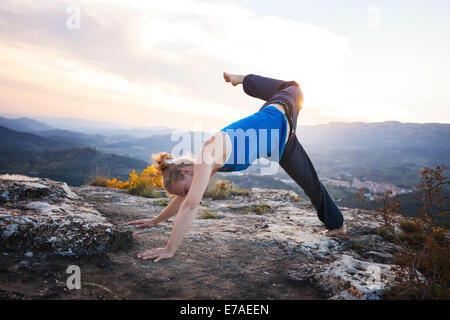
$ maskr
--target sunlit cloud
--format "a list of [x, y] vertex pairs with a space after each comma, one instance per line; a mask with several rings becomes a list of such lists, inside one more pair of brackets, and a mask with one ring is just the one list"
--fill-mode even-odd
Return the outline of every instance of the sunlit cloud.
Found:
[[[65, 58], [60, 58], [53, 50], [37, 49], [31, 46], [17, 45], [8, 47], [0, 44], [0, 58], [7, 65], [16, 69], [14, 77], [16, 82], [26, 84], [43, 73], [48, 77], [42, 85], [38, 82], [34, 83], [35, 90], [39, 91], [45, 88], [56, 95], [61, 94], [71, 99], [83, 98], [91, 103], [91, 107], [100, 104], [114, 103], [118, 105], [128, 105], [127, 109], [135, 107], [141, 107], [150, 113], [175, 112], [181, 114], [190, 113], [200, 115], [205, 114], [205, 110], [209, 109], [208, 116], [213, 116], [227, 120], [232, 120], [233, 115], [243, 116], [242, 111], [233, 107], [216, 103], [212, 105], [201, 101], [197, 101], [178, 95], [175, 90], [171, 90], [171, 83], [159, 83], [145, 87], [141, 84], [128, 81], [117, 75], [100, 72], [81, 63]], [[8, 71], [4, 70], [0, 72], [0, 79], [6, 79], [9, 75]]]
[[343, 104], [338, 102], [334, 108], [325, 108], [319, 111], [322, 116], [340, 118], [344, 120], [355, 121], [385, 121], [387, 115], [392, 119], [409, 119], [411, 115], [407, 108], [396, 104], [372, 101], [362, 101], [360, 100], [356, 101], [350, 101]]
[[[310, 123], [321, 123], [333, 120], [353, 121], [408, 120], [413, 118], [407, 106], [378, 97], [372, 96], [370, 90], [379, 83], [379, 79], [366, 77], [363, 84], [349, 72], [354, 58], [349, 39], [325, 27], [267, 14], [256, 13], [239, 5], [221, 1], [180, 0], [162, 1], [121, 1], [117, 0], [73, 1], [31, 1], [18, 0], [0, 2], [0, 58], [7, 67], [0, 70], [0, 85], [3, 101], [8, 101], [0, 111], [11, 111], [13, 104], [24, 113], [34, 111], [38, 107], [49, 115], [80, 116], [121, 122], [133, 125], [166, 125], [176, 127], [190, 127], [193, 121], [203, 119], [207, 130], [217, 129], [258, 109], [262, 102], [248, 97], [239, 89], [233, 88], [223, 82], [221, 71], [259, 74], [300, 82], [305, 95], [304, 114], [311, 114]], [[66, 26], [68, 15], [66, 10], [69, 5], [79, 6], [81, 13], [81, 30], [68, 30]], [[62, 104], [69, 106], [63, 109], [49, 107]]]

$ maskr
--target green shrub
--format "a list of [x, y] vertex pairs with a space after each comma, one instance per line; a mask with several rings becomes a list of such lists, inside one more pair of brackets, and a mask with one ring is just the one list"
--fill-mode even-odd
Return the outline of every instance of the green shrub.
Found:
[[203, 211], [201, 217], [203, 219], [218, 219], [218, 214], [215, 212], [207, 211]]
[[159, 206], [166, 206], [170, 204], [171, 200], [165, 199], [161, 199], [154, 201], [154, 203], [152, 204]]
[[426, 239], [425, 235], [423, 233], [403, 232], [399, 232], [398, 234], [398, 238], [406, 245], [411, 248], [420, 248], [424, 243]]
[[251, 192], [250, 190], [238, 188], [233, 185], [231, 185], [231, 193], [232, 195], [241, 196], [250, 196]]
[[107, 183], [108, 178], [104, 176], [100, 176], [96, 175], [98, 176], [92, 176], [89, 180], [87, 184], [91, 186], [108, 187], [108, 181]]
[[407, 219], [406, 220], [402, 220], [399, 224], [400, 229], [406, 233], [423, 233], [423, 226], [411, 220]]
[[357, 251], [365, 249], [366, 245], [362, 243], [357, 241], [351, 241], [350, 246], [350, 248]]
[[315, 209], [313, 205], [311, 203], [307, 203], [305, 206], [305, 208], [310, 209]]
[[394, 236], [391, 230], [386, 229], [388, 228], [383, 227], [379, 227], [377, 230], [377, 234], [386, 240], [391, 241], [393, 241], [394, 240]]
[[268, 212], [273, 212], [273, 208], [268, 204], [258, 204], [260, 205], [248, 206], [246, 209], [247, 213], [251, 213], [262, 214]]
[[237, 195], [243, 196], [247, 196], [250, 194], [250, 190], [241, 189], [236, 187], [231, 183], [227, 180], [216, 180], [213, 185], [208, 188], [204, 195], [205, 197], [209, 197], [215, 200], [223, 200], [228, 199], [232, 196]]
[[[442, 193], [443, 187], [450, 183], [443, 174], [447, 166], [437, 166], [434, 170], [426, 167], [421, 171], [422, 179], [421, 184], [416, 187], [423, 192], [420, 199], [421, 205], [418, 214], [413, 219], [405, 218], [400, 223], [401, 232], [396, 233], [394, 228], [394, 241], [399, 244], [399, 253], [395, 259], [398, 266], [395, 279], [390, 283], [390, 287], [385, 291], [384, 298], [393, 299], [435, 299], [446, 300], [450, 299], [450, 260], [449, 239], [447, 230], [441, 228], [440, 221], [448, 221], [449, 217], [448, 208], [445, 204], [445, 197]], [[393, 222], [392, 218], [387, 222]], [[418, 276], [418, 270], [422, 276]]]
[[162, 193], [151, 186], [147, 183], [138, 181], [134, 189], [129, 190], [129, 194], [136, 195], [148, 198], [158, 198], [162, 196]]
[[294, 202], [301, 202], [305, 200], [300, 196], [298, 195], [291, 195], [291, 200]]

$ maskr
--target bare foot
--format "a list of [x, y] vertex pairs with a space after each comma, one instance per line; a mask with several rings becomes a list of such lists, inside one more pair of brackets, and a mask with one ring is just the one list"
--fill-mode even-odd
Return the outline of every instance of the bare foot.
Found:
[[226, 82], [231, 82], [232, 85], [235, 86], [242, 83], [244, 78], [244, 76], [242, 75], [232, 74], [224, 72], [223, 71], [223, 76]]
[[344, 223], [341, 228], [330, 230], [323, 231], [317, 232], [320, 234], [328, 236], [345, 236], [347, 232], [347, 229], [345, 223]]

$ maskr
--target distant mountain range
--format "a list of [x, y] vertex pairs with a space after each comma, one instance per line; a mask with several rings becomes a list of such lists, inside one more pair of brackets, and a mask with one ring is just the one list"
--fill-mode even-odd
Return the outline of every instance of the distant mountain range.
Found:
[[44, 123], [28, 118], [23, 117], [19, 118], [12, 119], [10, 118], [0, 117], [0, 126], [3, 126], [9, 128], [13, 130], [25, 132], [29, 132], [54, 129], [52, 127]]
[[60, 117], [36, 117], [36, 119], [52, 127], [72, 131], [81, 132], [87, 134], [110, 136], [128, 135], [140, 138], [158, 134], [170, 134], [174, 129], [163, 126], [145, 127], [132, 127], [110, 122], [94, 120], [89, 120], [76, 118]]
[[[53, 127], [49, 125], [30, 118], [23, 118], [13, 119], [4, 117], [0, 117], [0, 126], [8, 128], [12, 130], [23, 132], [50, 139], [46, 140], [48, 148], [40, 148], [38, 147], [31, 150], [46, 149], [52, 150], [56, 147], [51, 145], [50, 141], [60, 141], [62, 145], [67, 144], [66, 147], [79, 147], [81, 146], [94, 147], [100, 151], [107, 153], [112, 153], [135, 158], [145, 161], [149, 161], [152, 153], [171, 150], [179, 141], [171, 141], [171, 133], [176, 130], [165, 127], [137, 128], [125, 129], [121, 127], [113, 128], [113, 124], [94, 121], [65, 118], [60, 118], [66, 120], [61, 123], [61, 127], [68, 127], [78, 129], [75, 124], [80, 124], [83, 132]], [[18, 136], [16, 145], [25, 140], [35, 141], [38, 138], [29, 136], [28, 139], [22, 139]], [[87, 132], [100, 132], [103, 134], [97, 133], [84, 133]], [[20, 149], [26, 147], [25, 143]], [[9, 142], [14, 144], [14, 140]], [[99, 124], [98, 128], [95, 126]]]
[[147, 167], [147, 162], [117, 155], [102, 153], [92, 148], [84, 147], [86, 148], [73, 148], [61, 150], [55, 150], [31, 151], [20, 149], [0, 149], [0, 173], [16, 173], [39, 177], [45, 177], [60, 181], [66, 181], [69, 185], [78, 186], [87, 183], [91, 177], [99, 175], [100, 176], [116, 177], [122, 180], [126, 181], [132, 169], [136, 169], [136, 171], [141, 171]]
[[64, 117], [48, 117], [38, 116], [33, 119], [24, 117], [18, 118], [0, 117], [0, 125], [14, 130], [33, 133], [34, 132], [56, 129], [64, 130], [91, 135], [116, 136], [126, 135], [141, 138], [154, 135], [169, 134], [175, 130], [175, 129], [164, 126], [140, 127], [132, 127], [110, 122]]
[[418, 149], [449, 149], [448, 144], [448, 139], [450, 136], [450, 124], [430, 123], [421, 124], [415, 123], [404, 123], [392, 121], [387, 122], [367, 123], [356, 122], [352, 123], [333, 123], [310, 126], [299, 126], [297, 130], [297, 134], [300, 140], [304, 145], [314, 149], [335, 149], [354, 150], [388, 148], [393, 149], [401, 148]]
[[[353, 181], [358, 181], [358, 186], [367, 185], [372, 196], [392, 185], [402, 190], [414, 190], [420, 179], [420, 170], [425, 166], [450, 165], [450, 124], [430, 123], [426, 124], [391, 122], [378, 123], [332, 123], [324, 125], [306, 126], [298, 126], [297, 136], [312, 160], [318, 173], [332, 194], [341, 204], [353, 206], [357, 190]], [[98, 128], [92, 127], [101, 122], [89, 121], [83, 122], [84, 132], [55, 127], [34, 119], [24, 118], [15, 119], [0, 117], [0, 171], [5, 172], [11, 170], [28, 174], [32, 173], [78, 184], [97, 172], [99, 167], [106, 165], [107, 169], [102, 169], [101, 174], [124, 177], [132, 168], [140, 170], [151, 162], [151, 154], [164, 151], [171, 152], [181, 141], [171, 134], [175, 131], [169, 128], [150, 128], [140, 129], [112, 128], [113, 124], [107, 124]], [[259, 166], [255, 165], [239, 175], [225, 175], [226, 178], [245, 188], [256, 186], [289, 189], [302, 193], [301, 189], [281, 170], [274, 176], [263, 176], [259, 174]], [[194, 146], [194, 139], [191, 135], [190, 152], [195, 154], [200, 146]], [[117, 134], [92, 134], [87, 132], [96, 132], [110, 133], [115, 130]], [[61, 161], [66, 161], [68, 166], [63, 165]], [[66, 158], [69, 153], [72, 159]]]
[[[102, 175], [126, 180], [131, 170], [135, 169], [139, 171], [147, 167], [148, 162], [114, 154], [103, 153], [95, 149], [95, 144], [99, 142], [104, 138], [65, 130], [53, 129], [47, 131], [48, 127], [30, 119], [22, 119], [7, 124], [11, 127], [18, 127], [42, 134], [42, 135], [16, 131], [0, 125], [0, 173], [19, 173], [34, 176], [45, 177], [66, 182], [72, 185], [80, 185], [87, 182], [91, 176]], [[38, 128], [43, 129], [42, 131], [34, 131]]]
[[67, 139], [63, 137], [59, 136], [48, 137], [44, 137], [29, 133], [16, 131], [0, 125], [0, 149], [15, 149], [32, 151], [53, 150], [60, 150], [84, 145], [72, 139]]
[[[389, 122], [367, 123], [356, 122], [352, 123], [331, 123], [327, 124], [299, 126], [297, 130], [297, 135], [302, 144], [309, 152], [320, 153], [337, 150], [351, 151], [368, 150], [398, 150], [402, 149], [417, 150], [428, 150], [440, 157], [448, 157], [449, 148], [447, 143], [450, 136], [450, 124], [430, 123], [423, 124], [388, 121]], [[65, 138], [82, 145], [93, 146], [106, 151], [148, 159], [148, 152], [142, 154], [137, 150], [155, 151], [169, 150], [179, 141], [173, 141], [169, 138], [175, 130], [167, 127], [135, 128], [127, 128], [118, 124], [89, 120], [66, 118], [46, 118], [46, 123], [25, 117], [13, 119], [0, 116], [0, 125], [16, 131], [31, 133], [44, 137], [55, 138]]]

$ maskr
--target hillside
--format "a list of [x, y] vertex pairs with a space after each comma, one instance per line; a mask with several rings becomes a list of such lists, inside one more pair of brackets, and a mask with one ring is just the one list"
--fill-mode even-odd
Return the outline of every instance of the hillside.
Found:
[[39, 131], [44, 130], [49, 130], [53, 129], [52, 127], [46, 124], [36, 120], [24, 117], [12, 119], [13, 118], [0, 117], [0, 126], [3, 126], [16, 131], [27, 132]]
[[67, 139], [75, 142], [85, 146], [90, 146], [94, 147], [101, 144], [104, 141], [105, 137], [98, 135], [90, 135], [74, 131], [59, 129], [53, 129], [49, 130], [35, 131], [31, 133], [44, 137], [57, 137]]
[[[70, 188], [65, 184], [49, 180], [23, 177], [0, 176], [0, 289], [0, 299], [379, 299], [393, 275], [393, 262], [397, 247], [375, 234], [380, 222], [373, 212], [342, 208], [349, 229], [348, 236], [340, 238], [328, 237], [318, 233], [323, 227], [308, 201], [298, 201], [294, 193], [279, 190], [253, 189], [250, 195], [221, 200], [204, 199], [192, 228], [187, 234], [174, 258], [156, 263], [137, 259], [136, 254], [146, 249], [165, 246], [173, 226], [173, 218], [152, 228], [136, 229], [123, 223], [135, 219], [155, 217], [162, 209], [161, 202], [169, 200], [165, 198], [150, 199], [126, 194], [113, 189], [86, 186]], [[67, 290], [67, 265], [78, 265], [82, 273], [82, 287], [78, 290]], [[204, 219], [205, 212], [218, 214], [216, 219]], [[374, 267], [380, 274], [373, 283]]]
[[74, 186], [81, 185], [87, 182], [91, 176], [100, 175], [120, 178], [127, 181], [128, 176], [132, 169], [140, 171], [147, 167], [147, 162], [113, 154], [108, 154], [102, 153], [92, 148], [72, 148], [70, 149], [51, 151], [41, 151], [33, 152], [25, 150], [3, 150], [0, 154], [0, 173], [16, 173], [29, 175], [37, 177], [44, 177], [57, 180], [62, 181]]
[[377, 148], [402, 149], [444, 149], [448, 150], [448, 144], [441, 138], [450, 136], [450, 124], [438, 123], [405, 123], [393, 121], [387, 121], [385, 122], [376, 122], [372, 123], [354, 122], [349, 123], [333, 122], [328, 124], [314, 125], [298, 126], [297, 133], [300, 139], [308, 146], [315, 146], [326, 149], [345, 149], [352, 150]]
[[42, 137], [34, 134], [16, 131], [0, 125], [0, 134], [1, 138], [0, 143], [0, 149], [12, 149], [33, 151], [52, 150], [58, 150], [75, 147], [83, 145], [72, 140], [67, 139], [58, 136], [54, 137]]

